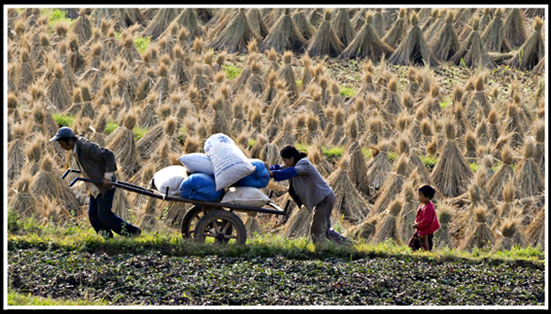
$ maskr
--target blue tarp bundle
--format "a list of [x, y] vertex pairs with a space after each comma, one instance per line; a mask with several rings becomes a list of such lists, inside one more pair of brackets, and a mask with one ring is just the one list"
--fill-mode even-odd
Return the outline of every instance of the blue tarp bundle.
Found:
[[179, 189], [181, 197], [189, 199], [196, 200], [212, 202], [217, 202], [221, 200], [224, 195], [224, 189], [217, 191], [216, 190], [215, 180], [213, 176], [208, 174], [202, 173], [193, 173], [186, 178], [181, 184]]
[[259, 188], [263, 188], [267, 186], [269, 182], [270, 178], [269, 172], [265, 165], [263, 161], [258, 159], [250, 159], [250, 161], [256, 168], [254, 172], [238, 181], [238, 182], [233, 185], [238, 186], [246, 186]]

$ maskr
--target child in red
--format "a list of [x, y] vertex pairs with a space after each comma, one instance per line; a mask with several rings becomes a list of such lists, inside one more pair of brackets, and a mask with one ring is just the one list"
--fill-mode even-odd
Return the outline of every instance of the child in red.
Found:
[[414, 250], [418, 250], [421, 249], [431, 251], [433, 247], [433, 233], [440, 228], [436, 213], [433, 204], [430, 200], [435, 196], [435, 190], [429, 185], [423, 185], [418, 190], [419, 200], [421, 204], [418, 208], [415, 222], [412, 227], [417, 230], [410, 240], [409, 246]]

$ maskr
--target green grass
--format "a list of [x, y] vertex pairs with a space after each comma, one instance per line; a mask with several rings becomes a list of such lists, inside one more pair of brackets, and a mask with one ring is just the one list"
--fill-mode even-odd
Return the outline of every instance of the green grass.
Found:
[[474, 162], [469, 165], [472, 171], [475, 172], [478, 170], [479, 166], [476, 162]]
[[420, 156], [420, 158], [422, 162], [429, 170], [430, 171], [436, 164], [438, 160], [436, 156]]
[[139, 37], [134, 39], [134, 44], [139, 53], [142, 54], [147, 48], [148, 47], [151, 40], [151, 36], [146, 36], [148, 37]]
[[60, 250], [70, 252], [92, 252], [112, 254], [128, 253], [133, 254], [160, 254], [172, 256], [206, 256], [210, 255], [240, 257], [266, 257], [281, 256], [294, 259], [321, 259], [329, 257], [347, 258], [384, 257], [409, 258], [413, 256], [443, 261], [456, 260], [477, 260], [488, 259], [504, 261], [523, 260], [538, 263], [545, 263], [545, 254], [541, 248], [523, 248], [515, 247], [508, 251], [491, 252], [490, 249], [476, 249], [471, 252], [452, 249], [447, 248], [430, 252], [413, 252], [405, 245], [399, 245], [390, 240], [376, 244], [368, 243], [363, 240], [358, 241], [351, 247], [334, 245], [330, 241], [323, 250], [317, 251], [313, 243], [305, 238], [289, 239], [276, 234], [265, 234], [247, 237], [247, 245], [230, 245], [224, 246], [194, 242], [183, 239], [179, 230], [168, 229], [160, 227], [153, 231], [144, 231], [139, 238], [127, 238], [117, 235], [109, 240], [97, 235], [89, 225], [87, 221], [68, 222], [63, 227], [49, 224], [43, 225], [32, 219], [20, 221], [14, 226], [15, 220], [12, 215], [8, 222], [8, 250], [26, 249], [35, 248], [41, 250]]
[[118, 128], [118, 124], [116, 123], [117, 122], [112, 121], [108, 122], [104, 131], [105, 131], [105, 133], [109, 135], [110, 134], [116, 129]]
[[60, 300], [54, 299], [50, 297], [46, 298], [40, 297], [36, 297], [29, 294], [18, 293], [12, 291], [8, 287], [8, 293], [7, 297], [8, 305], [12, 306], [16, 306], [20, 305], [25, 306], [79, 306], [83, 305], [94, 306], [107, 306], [108, 304], [102, 301], [82, 300]]
[[75, 118], [75, 116], [68, 115], [64, 115], [59, 113], [54, 113], [52, 116], [54, 120], [58, 125], [60, 127], [70, 127], [73, 125]]
[[339, 91], [339, 93], [342, 97], [346, 99], [346, 98], [350, 98], [354, 96], [356, 92], [357, 91], [353, 88], [349, 87], [341, 87]]
[[147, 132], [148, 130], [147, 128], [143, 129], [137, 126], [132, 129], [136, 141], [140, 140]]
[[224, 70], [226, 74], [226, 78], [229, 80], [231, 80], [239, 76], [242, 70], [241, 68], [237, 67], [234, 65], [223, 65]]
[[71, 27], [74, 21], [72, 19], [66, 18], [66, 11], [63, 11], [59, 9], [46, 8], [42, 8], [44, 9], [41, 9], [41, 14], [47, 18], [48, 23], [52, 29], [53, 30], [55, 24], [59, 22], [65, 22], [69, 24]]

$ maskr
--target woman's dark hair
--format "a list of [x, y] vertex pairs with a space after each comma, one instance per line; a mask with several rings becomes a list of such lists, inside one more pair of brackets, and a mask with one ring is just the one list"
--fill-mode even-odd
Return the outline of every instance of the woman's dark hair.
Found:
[[295, 164], [297, 162], [301, 159], [308, 156], [307, 155], [307, 154], [303, 152], [299, 152], [293, 145], [285, 145], [280, 151], [280, 156], [284, 158], [289, 158], [294, 157]]
[[424, 193], [422, 194], [430, 199], [432, 199], [434, 196], [436, 191], [435, 190], [433, 187], [427, 184], [423, 185], [417, 190], [422, 193]]

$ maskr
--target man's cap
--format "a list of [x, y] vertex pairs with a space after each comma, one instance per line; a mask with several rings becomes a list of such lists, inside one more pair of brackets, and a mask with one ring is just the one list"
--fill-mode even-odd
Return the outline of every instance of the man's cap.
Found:
[[57, 131], [56, 135], [49, 140], [51, 142], [59, 140], [61, 138], [71, 138], [75, 136], [75, 135], [72, 129], [68, 127], [62, 127]]

